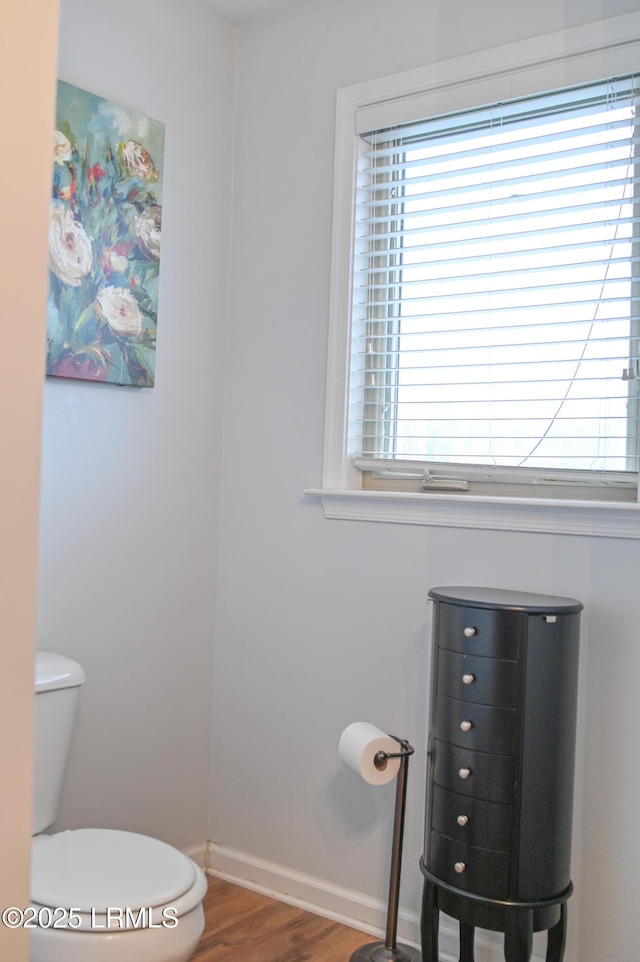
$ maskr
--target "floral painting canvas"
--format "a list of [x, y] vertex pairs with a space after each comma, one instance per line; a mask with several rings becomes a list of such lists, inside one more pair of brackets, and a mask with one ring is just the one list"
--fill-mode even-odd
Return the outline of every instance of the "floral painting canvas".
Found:
[[49, 239], [49, 289], [47, 339], [47, 371], [49, 375], [146, 387], [154, 386], [162, 207], [162, 170], [164, 147], [164, 124], [68, 84], [59, 81], [53, 148], [53, 187]]

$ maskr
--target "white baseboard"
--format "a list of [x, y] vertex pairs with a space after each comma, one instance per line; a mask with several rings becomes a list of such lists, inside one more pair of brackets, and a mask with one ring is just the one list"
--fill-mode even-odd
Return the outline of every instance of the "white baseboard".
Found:
[[188, 849], [184, 849], [183, 853], [189, 857], [204, 870], [207, 871], [208, 853], [208, 842], [204, 842], [197, 846], [194, 846]]
[[[205, 870], [210, 874], [321, 916], [379, 937], [384, 938], [386, 926], [386, 904], [354, 891], [331, 885], [319, 879], [214, 843], [210, 841], [197, 850], [206, 849], [202, 856]], [[502, 935], [480, 931], [476, 935], [475, 950], [475, 962], [504, 962]], [[441, 918], [439, 946], [441, 962], [457, 962], [459, 955], [459, 939], [457, 923], [445, 916]], [[399, 909], [397, 935], [399, 941], [420, 948], [420, 920], [417, 914]], [[544, 954], [533, 954], [531, 962], [544, 962]]]

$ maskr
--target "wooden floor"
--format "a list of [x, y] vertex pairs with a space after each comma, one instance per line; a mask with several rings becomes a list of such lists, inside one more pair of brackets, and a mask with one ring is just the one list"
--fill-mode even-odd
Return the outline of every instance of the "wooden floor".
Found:
[[205, 930], [191, 962], [220, 962], [232, 959], [236, 962], [348, 962], [352, 952], [362, 944], [374, 940], [372, 936], [216, 878], [210, 876], [208, 892], [204, 900], [206, 921]]

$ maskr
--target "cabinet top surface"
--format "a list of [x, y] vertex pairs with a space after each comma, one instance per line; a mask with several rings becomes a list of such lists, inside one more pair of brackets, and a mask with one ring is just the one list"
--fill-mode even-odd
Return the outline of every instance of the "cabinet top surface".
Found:
[[428, 596], [434, 600], [461, 604], [472, 607], [534, 612], [577, 612], [583, 609], [583, 605], [580, 601], [571, 598], [489, 587], [471, 586], [438, 586], [429, 590]]

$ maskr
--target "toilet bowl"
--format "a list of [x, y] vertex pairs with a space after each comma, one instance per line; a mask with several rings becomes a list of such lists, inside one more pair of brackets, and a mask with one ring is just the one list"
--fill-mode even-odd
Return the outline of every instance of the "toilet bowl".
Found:
[[30, 962], [187, 962], [193, 953], [204, 928], [203, 898], [208, 886], [203, 872], [191, 859], [159, 840], [129, 832], [99, 829], [82, 829], [49, 836], [37, 836], [32, 843], [31, 904], [36, 927], [30, 930]]
[[41, 833], [57, 815], [79, 687], [84, 681], [84, 673], [77, 663], [50, 653], [38, 653], [36, 669], [36, 743], [34, 826], [31, 863], [30, 962], [189, 962], [204, 929], [203, 898], [207, 888], [206, 876], [195, 862], [172, 846], [149, 836], [119, 830], [86, 828], [49, 835]]

